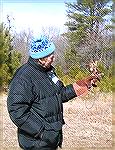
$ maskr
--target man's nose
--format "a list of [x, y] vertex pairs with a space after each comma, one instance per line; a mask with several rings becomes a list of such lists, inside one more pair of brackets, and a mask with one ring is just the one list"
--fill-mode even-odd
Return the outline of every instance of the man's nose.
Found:
[[56, 59], [55, 58], [53, 54], [50, 56], [51, 61], [52, 60]]

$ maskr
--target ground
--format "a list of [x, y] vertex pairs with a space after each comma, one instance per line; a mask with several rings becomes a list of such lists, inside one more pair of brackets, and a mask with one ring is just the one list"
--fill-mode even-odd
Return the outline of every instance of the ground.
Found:
[[[63, 127], [63, 133], [64, 137], [63, 144], [63, 150], [79, 150], [86, 149], [84, 150], [95, 149], [95, 150], [102, 149], [109, 150], [114, 149], [115, 143], [114, 133], [115, 117], [113, 117], [113, 127], [112, 124], [112, 93], [99, 93], [99, 92], [95, 94], [85, 98], [75, 98], [67, 103], [64, 103], [64, 118], [66, 123]], [[1, 150], [6, 150], [20, 149], [18, 145], [17, 138], [16, 130], [17, 128], [12, 122], [9, 117], [7, 110], [7, 95], [3, 93], [0, 97], [0, 120], [1, 128], [0, 126], [1, 135], [0, 140], [1, 146]], [[114, 113], [113, 116], [115, 116]]]

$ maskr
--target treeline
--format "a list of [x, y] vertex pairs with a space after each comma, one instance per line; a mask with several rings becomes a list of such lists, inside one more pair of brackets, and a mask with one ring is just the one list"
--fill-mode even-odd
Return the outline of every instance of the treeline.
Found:
[[72, 3], [66, 3], [67, 9], [67, 14], [68, 20], [69, 21], [64, 24], [68, 27], [68, 32], [63, 34], [63, 35], [67, 40], [67, 44], [64, 55], [67, 73], [66, 76], [63, 76], [62, 71], [63, 70], [60, 66], [60, 63], [57, 67], [58, 73], [59, 71], [60, 76], [65, 82], [69, 82], [74, 81], [88, 75], [89, 73], [86, 66], [92, 60], [97, 60], [100, 71], [104, 73], [104, 76], [101, 81], [98, 85], [99, 86], [101, 91], [110, 91], [115, 89], [114, 82], [115, 84], [115, 80], [113, 77], [112, 79], [113, 73], [113, 68], [114, 66], [112, 57], [112, 52], [113, 48], [112, 46], [113, 42], [112, 37], [112, 31], [114, 27], [114, 20], [112, 16], [112, 11], [114, 7], [114, 2], [113, 2], [109, 0], [100, 0], [96, 1], [92, 0], [78, 0]]
[[5, 26], [2, 22], [0, 25], [0, 90], [6, 89], [8, 85], [9, 84], [11, 79], [13, 76], [13, 75], [17, 68], [18, 67], [22, 64], [20, 64], [21, 60], [21, 55], [18, 51], [14, 50], [13, 46], [12, 42], [13, 44], [13, 38], [10, 32], [11, 29], [9, 17], [7, 16], [8, 21], [8, 25], [6, 28]]
[[[68, 23], [66, 21], [65, 25], [68, 29], [66, 33], [60, 34], [58, 30], [52, 27], [46, 28], [48, 29], [43, 28], [43, 33], [51, 36], [56, 46], [56, 60], [54, 64], [56, 71], [58, 75], [61, 79], [66, 84], [72, 83], [79, 79], [83, 78], [89, 75], [89, 71], [86, 67], [90, 60], [97, 60], [98, 64], [99, 70], [105, 74], [101, 81], [98, 85], [101, 91], [110, 91], [115, 89], [114, 85], [115, 81], [113, 77], [113, 67], [114, 67], [112, 51], [113, 50], [112, 45], [114, 45], [112, 31], [114, 27], [114, 19], [112, 16], [112, 10], [114, 7], [112, 1], [108, 0], [94, 0], [96, 1], [90, 0], [78, 0], [72, 3], [65, 3], [67, 10]], [[8, 25], [6, 28], [4, 24], [0, 24], [0, 87], [2, 88], [7, 87], [14, 73], [18, 67], [27, 61], [28, 57], [29, 40], [30, 40], [33, 34], [30, 28], [28, 31], [23, 31], [18, 34], [12, 34], [11, 29], [11, 24], [9, 17], [7, 17], [8, 21]]]

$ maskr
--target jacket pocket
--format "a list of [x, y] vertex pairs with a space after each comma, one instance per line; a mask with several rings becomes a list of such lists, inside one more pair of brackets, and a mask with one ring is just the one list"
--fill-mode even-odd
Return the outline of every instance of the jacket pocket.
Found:
[[49, 130], [44, 130], [42, 134], [41, 135], [41, 140], [45, 142], [50, 146], [52, 146], [56, 147], [58, 145], [59, 141], [59, 131]]
[[27, 135], [19, 134], [18, 137], [19, 144], [22, 149], [29, 149], [27, 150], [35, 149], [36, 143], [37, 142], [39, 146], [40, 142], [40, 139], [37, 140], [31, 137], [25, 136]]

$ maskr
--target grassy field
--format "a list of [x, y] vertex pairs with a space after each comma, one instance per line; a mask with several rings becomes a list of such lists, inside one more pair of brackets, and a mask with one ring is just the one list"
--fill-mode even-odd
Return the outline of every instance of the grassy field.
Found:
[[[64, 139], [63, 144], [63, 150], [114, 150], [115, 148], [115, 98], [115, 94], [104, 94], [100, 93], [99, 95], [95, 95], [96, 100], [87, 100], [87, 102], [82, 99], [78, 98], [74, 99], [74, 100], [64, 104], [64, 116], [66, 123], [63, 128]], [[7, 96], [6, 94], [1, 94], [0, 97], [0, 134], [0, 150], [21, 150], [18, 145], [16, 131], [16, 127], [11, 121], [7, 112], [6, 102]]]

